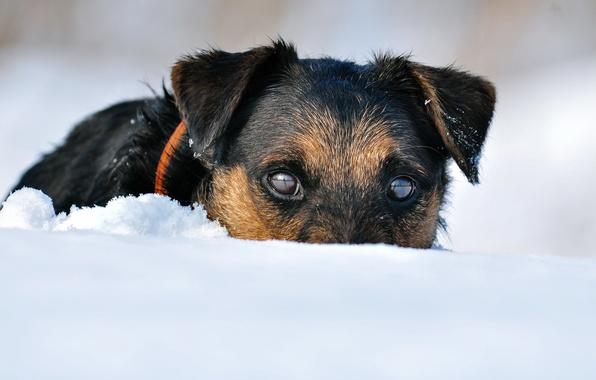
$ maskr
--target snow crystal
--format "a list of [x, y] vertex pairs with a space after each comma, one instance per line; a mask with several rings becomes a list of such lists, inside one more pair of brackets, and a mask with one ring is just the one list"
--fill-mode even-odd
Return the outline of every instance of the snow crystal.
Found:
[[459, 118], [455, 117], [452, 116], [446, 113], [444, 115], [446, 119], [450, 121], [452, 123], [458, 125], [462, 122], [461, 121]]
[[203, 208], [199, 205], [192, 207], [184, 207], [177, 202], [167, 197], [155, 194], [145, 194], [138, 197], [131, 196], [114, 198], [104, 207], [99, 206], [78, 208], [73, 206], [68, 214], [62, 213], [55, 215], [51, 199], [41, 191], [33, 189], [26, 188], [13, 193], [6, 201], [0, 211], [0, 227], [7, 228], [36, 229], [55, 231], [85, 230], [124, 235], [150, 235], [166, 237], [175, 236], [194, 238], [209, 238], [226, 236], [226, 230], [215, 222], [209, 221]]

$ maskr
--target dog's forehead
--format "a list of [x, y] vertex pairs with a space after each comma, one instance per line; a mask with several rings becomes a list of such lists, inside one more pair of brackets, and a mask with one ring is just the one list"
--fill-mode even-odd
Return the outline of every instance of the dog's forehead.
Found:
[[264, 124], [276, 124], [276, 135], [283, 138], [287, 137], [294, 138], [296, 134], [324, 133], [328, 143], [334, 144], [346, 139], [373, 137], [374, 134], [396, 132], [401, 129], [403, 135], [400, 139], [409, 139], [407, 127], [411, 124], [406, 113], [399, 110], [399, 106], [393, 103], [382, 89], [371, 86], [362, 66], [350, 63], [331, 60], [305, 60], [305, 64], [292, 67], [280, 82], [267, 89], [256, 105], [254, 114], [250, 117], [258, 129]]
[[[299, 161], [307, 171], [332, 180], [337, 173], [363, 183], [370, 180], [371, 176], [378, 174], [379, 170], [389, 156], [412, 157], [412, 147], [420, 145], [407, 114], [385, 97], [382, 90], [371, 88], [358, 70], [347, 67], [318, 69], [314, 67], [299, 67], [287, 75], [285, 79], [268, 90], [257, 102], [241, 134], [241, 139], [252, 147], [243, 156], [247, 159], [257, 159], [261, 165], [271, 162]], [[412, 159], [412, 163], [419, 163], [419, 159]]]
[[356, 183], [366, 184], [379, 170], [387, 158], [399, 152], [401, 145], [406, 141], [401, 141], [393, 132], [393, 126], [391, 122], [376, 115], [374, 109], [365, 108], [360, 110], [354, 110], [351, 114], [339, 115], [327, 108], [311, 109], [304, 107], [299, 117], [296, 118], [298, 126], [288, 137], [285, 142], [294, 146], [301, 156], [307, 171], [316, 173], [330, 181], [337, 180], [341, 181], [347, 177], [352, 177]]

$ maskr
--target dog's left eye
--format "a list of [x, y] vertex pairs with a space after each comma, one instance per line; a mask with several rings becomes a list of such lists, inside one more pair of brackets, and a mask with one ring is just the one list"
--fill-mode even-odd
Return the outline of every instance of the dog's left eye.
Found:
[[292, 174], [288, 172], [284, 171], [277, 171], [267, 175], [267, 182], [270, 188], [276, 195], [280, 196], [285, 199], [289, 199], [299, 197], [302, 192], [300, 183], [298, 179]]
[[406, 176], [400, 176], [393, 179], [389, 186], [387, 190], [387, 196], [394, 201], [403, 202], [409, 199], [415, 194], [416, 188], [414, 180]]

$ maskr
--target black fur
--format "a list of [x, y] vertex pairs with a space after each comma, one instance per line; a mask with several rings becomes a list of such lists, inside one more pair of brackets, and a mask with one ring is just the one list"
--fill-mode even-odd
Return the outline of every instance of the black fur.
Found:
[[[171, 95], [165, 91], [165, 96], [120, 103], [90, 116], [75, 127], [61, 146], [51, 153], [46, 155], [23, 175], [15, 190], [26, 186], [42, 190], [52, 198], [54, 207], [57, 212], [68, 211], [72, 205], [80, 206], [105, 205], [111, 198], [121, 195], [149, 193], [153, 192], [155, 167], [167, 139], [179, 121], [178, 112]], [[186, 176], [180, 176], [181, 186], [172, 187], [172, 195], [177, 195], [181, 202], [189, 203], [191, 190], [185, 191]], [[176, 156], [179, 163], [186, 162], [184, 153]], [[173, 165], [172, 175], [186, 165]]]

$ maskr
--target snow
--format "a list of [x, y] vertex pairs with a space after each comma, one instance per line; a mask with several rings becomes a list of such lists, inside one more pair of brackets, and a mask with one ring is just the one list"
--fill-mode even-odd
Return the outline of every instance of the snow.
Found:
[[227, 236], [225, 229], [215, 222], [209, 221], [202, 206], [184, 207], [167, 197], [155, 194], [145, 194], [138, 197], [131, 196], [114, 198], [104, 207], [95, 206], [82, 208], [72, 207], [68, 214], [62, 213], [55, 215], [50, 198], [39, 190], [25, 188], [11, 194], [0, 211], [0, 227], [7, 228], [38, 229], [49, 231], [65, 231], [84, 230], [125, 235], [147, 235], [169, 237], [201, 237], [206, 238]]
[[520, 255], [513, 256], [452, 253], [448, 251], [406, 249], [383, 245], [352, 246], [243, 241], [229, 238], [218, 224], [207, 220], [201, 207], [184, 207], [166, 197], [155, 195], [116, 198], [105, 207], [73, 208], [70, 214], [54, 215], [50, 199], [38, 190], [24, 189], [13, 193], [0, 211], [0, 263], [0, 379], [161, 379], [165, 378], [276, 379], [446, 379], [529, 379], [587, 379], [596, 377], [596, 322], [596, 260]]

